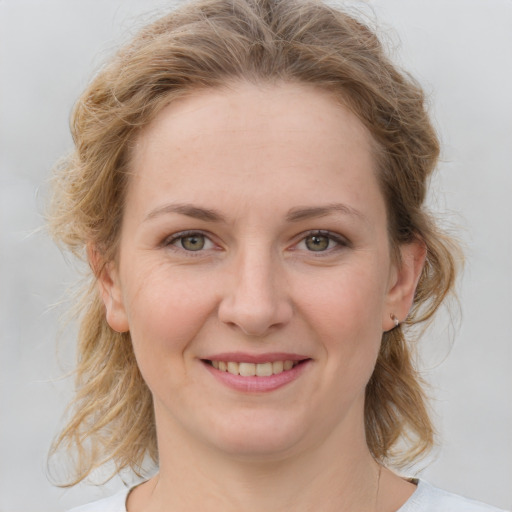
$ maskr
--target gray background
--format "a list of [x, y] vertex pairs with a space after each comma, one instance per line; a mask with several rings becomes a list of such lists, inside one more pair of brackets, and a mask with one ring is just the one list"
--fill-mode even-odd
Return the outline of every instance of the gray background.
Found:
[[[445, 314], [422, 341], [427, 378], [432, 382], [437, 424], [442, 444], [431, 459], [414, 471], [427, 467], [420, 475], [441, 487], [509, 509], [512, 505], [512, 410], [511, 405], [512, 319], [512, 102], [511, 98], [512, 6], [511, 0], [375, 0], [366, 2], [375, 12], [398, 60], [420, 80], [431, 96], [432, 112], [445, 146], [439, 176], [433, 182], [432, 206], [457, 225], [467, 253], [467, 268], [459, 289], [463, 314], [453, 326]], [[115, 479], [102, 489], [84, 485], [68, 490], [54, 488], [46, 478], [46, 454], [52, 437], [56, 433], [72, 388], [71, 380], [60, 377], [73, 367], [73, 327], [58, 331], [58, 317], [66, 308], [67, 289], [78, 276], [39, 228], [44, 224], [42, 214], [50, 167], [71, 145], [67, 127], [70, 108], [90, 75], [121, 39], [141, 24], [140, 15], [169, 4], [165, 1], [103, 0], [0, 0], [0, 433], [0, 512], [55, 512], [112, 492], [122, 484]]]

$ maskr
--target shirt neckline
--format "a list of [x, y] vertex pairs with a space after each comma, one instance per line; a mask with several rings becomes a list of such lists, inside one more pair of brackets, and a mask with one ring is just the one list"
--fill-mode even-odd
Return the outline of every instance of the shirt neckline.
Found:
[[[410, 478], [406, 480], [413, 484], [417, 487], [407, 500], [396, 512], [406, 512], [410, 507], [418, 502], [428, 486], [428, 484], [422, 480], [415, 478]], [[118, 512], [127, 512], [127, 501], [130, 493], [137, 487], [146, 482], [142, 482], [131, 487], [127, 487], [112, 497], [115, 499], [115, 503], [116, 505], [119, 498], [119, 503], [122, 507]]]

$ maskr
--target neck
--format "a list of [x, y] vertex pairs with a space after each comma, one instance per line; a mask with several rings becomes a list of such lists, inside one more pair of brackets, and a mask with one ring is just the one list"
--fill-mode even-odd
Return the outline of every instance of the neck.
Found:
[[152, 512], [173, 510], [177, 511], [200, 510], [206, 512], [229, 512], [243, 510], [247, 512], [282, 512], [292, 510], [299, 512], [318, 510], [325, 512], [368, 512], [376, 509], [380, 472], [380, 468], [370, 455], [362, 433], [355, 441], [354, 435], [346, 437], [346, 443], [341, 435], [330, 436], [319, 445], [309, 449], [268, 457], [243, 457], [227, 456], [223, 453], [181, 438], [174, 432], [170, 435], [159, 435], [160, 473], [131, 496], [128, 510], [136, 512], [140, 510]]

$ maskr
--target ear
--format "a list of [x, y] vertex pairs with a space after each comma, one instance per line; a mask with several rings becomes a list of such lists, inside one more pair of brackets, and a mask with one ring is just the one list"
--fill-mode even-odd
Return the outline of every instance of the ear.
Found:
[[112, 261], [105, 263], [100, 253], [94, 245], [91, 244], [87, 246], [87, 252], [89, 263], [97, 279], [97, 283], [101, 298], [105, 306], [107, 322], [112, 329], [117, 332], [127, 332], [129, 329], [128, 319], [124, 304], [122, 292], [119, 279], [118, 270], [116, 264]]
[[415, 292], [425, 263], [426, 253], [426, 247], [424, 242], [417, 238], [415, 241], [401, 245], [399, 249], [400, 255], [400, 260], [395, 265], [391, 277], [382, 326], [383, 331], [388, 331], [395, 327], [394, 316], [400, 323], [405, 320], [412, 306]]

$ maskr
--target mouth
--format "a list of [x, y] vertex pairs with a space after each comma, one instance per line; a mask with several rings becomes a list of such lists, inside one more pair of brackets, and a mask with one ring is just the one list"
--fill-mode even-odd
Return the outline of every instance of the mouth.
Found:
[[291, 370], [297, 366], [305, 363], [308, 359], [304, 359], [302, 360], [281, 360], [270, 362], [257, 363], [247, 362], [226, 361], [212, 360], [202, 360], [207, 364], [220, 371], [229, 373], [233, 375], [245, 377], [269, 377], [283, 373]]
[[204, 366], [217, 381], [238, 392], [258, 395], [262, 393], [274, 391], [288, 385], [297, 380], [306, 372], [313, 359], [293, 354], [278, 354], [256, 355], [236, 353], [218, 354], [211, 359], [200, 359]]

